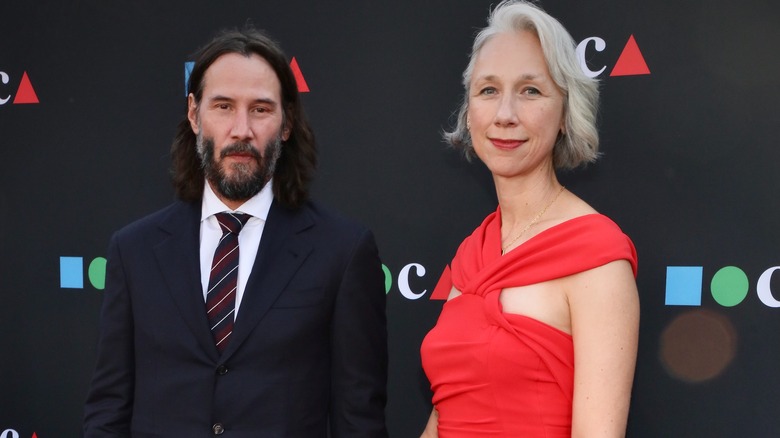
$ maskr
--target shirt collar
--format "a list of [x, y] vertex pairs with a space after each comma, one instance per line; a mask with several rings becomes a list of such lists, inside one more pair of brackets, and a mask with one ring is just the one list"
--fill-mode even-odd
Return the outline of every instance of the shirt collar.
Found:
[[266, 222], [273, 199], [272, 180], [271, 178], [261, 191], [241, 205], [236, 210], [232, 210], [223, 203], [215, 194], [207, 181], [205, 183], [202, 204], [201, 222], [213, 215], [224, 211], [245, 213], [262, 220]]

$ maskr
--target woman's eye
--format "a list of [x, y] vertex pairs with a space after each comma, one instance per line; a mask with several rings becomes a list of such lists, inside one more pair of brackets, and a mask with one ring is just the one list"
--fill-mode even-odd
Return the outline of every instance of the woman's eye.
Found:
[[523, 94], [531, 95], [533, 96], [540, 95], [541, 93], [537, 88], [533, 87], [528, 87], [523, 90]]
[[482, 95], [493, 95], [497, 93], [497, 90], [493, 87], [486, 87], [482, 89], [481, 88], [480, 93]]

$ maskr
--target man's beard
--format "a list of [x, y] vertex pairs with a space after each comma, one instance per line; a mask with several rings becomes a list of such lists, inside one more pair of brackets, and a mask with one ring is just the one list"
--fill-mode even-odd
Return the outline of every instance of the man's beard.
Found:
[[[250, 144], [239, 142], [228, 145], [221, 151], [219, 163], [214, 159], [214, 138], [204, 138], [201, 131], [197, 137], [197, 150], [205, 176], [212, 188], [225, 198], [232, 201], [246, 201], [261, 191], [274, 174], [277, 161], [281, 153], [282, 141], [279, 134], [267, 143], [264, 152], [264, 156]], [[249, 163], [234, 163], [230, 165], [233, 173], [227, 174], [223, 159], [228, 155], [238, 153], [251, 155], [258, 166], [253, 166]]]

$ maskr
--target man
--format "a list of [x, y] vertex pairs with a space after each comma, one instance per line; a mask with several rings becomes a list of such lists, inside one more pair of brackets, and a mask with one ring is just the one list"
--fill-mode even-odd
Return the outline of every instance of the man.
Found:
[[383, 414], [386, 400], [387, 348], [383, 275], [373, 237], [367, 229], [335, 215], [306, 199], [316, 160], [313, 136], [303, 113], [294, 77], [278, 45], [253, 29], [224, 32], [200, 51], [190, 78], [187, 113], [172, 146], [174, 184], [180, 201], [117, 232], [111, 240], [101, 320], [97, 365], [85, 411], [85, 437], [203, 437], [223, 434], [230, 437], [387, 437]]

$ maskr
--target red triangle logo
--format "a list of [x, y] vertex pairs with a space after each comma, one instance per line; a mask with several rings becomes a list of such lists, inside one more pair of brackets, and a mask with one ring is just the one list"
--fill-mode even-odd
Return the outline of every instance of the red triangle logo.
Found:
[[37, 438], [37, 435], [34, 431], [33, 434], [31, 438]]
[[295, 57], [293, 57], [291, 61], [290, 66], [294, 75], [298, 87], [298, 91], [302, 93], [309, 92], [310, 90], [305, 80]]
[[447, 265], [442, 273], [442, 274], [430, 297], [430, 300], [447, 300], [451, 291], [452, 286], [451, 277], [451, 270], [449, 265]]
[[650, 74], [650, 71], [636, 42], [633, 35], [631, 35], [622, 52], [616, 64], [609, 75], [612, 76], [645, 75]]
[[39, 103], [38, 98], [33, 88], [26, 71], [25, 71], [15, 97], [12, 104], [35, 104]]

